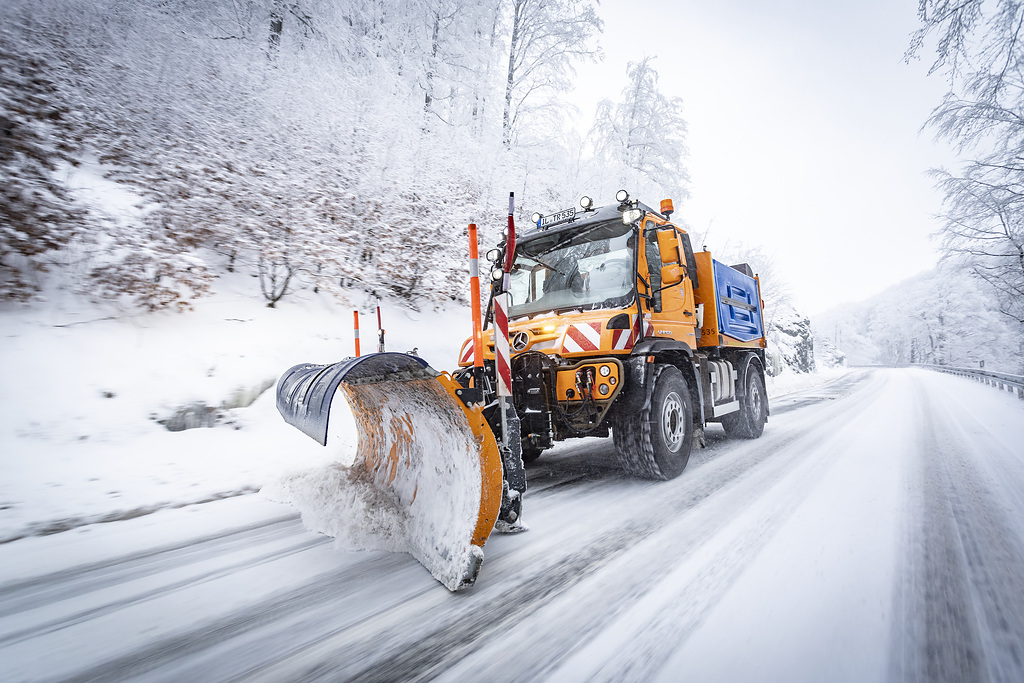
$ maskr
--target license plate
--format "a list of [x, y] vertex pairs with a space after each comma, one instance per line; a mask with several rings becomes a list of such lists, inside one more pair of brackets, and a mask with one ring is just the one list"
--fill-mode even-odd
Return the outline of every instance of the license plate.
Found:
[[573, 208], [564, 210], [546, 216], [542, 216], [538, 223], [538, 227], [543, 228], [549, 227], [555, 224], [570, 220], [575, 217], [575, 209]]

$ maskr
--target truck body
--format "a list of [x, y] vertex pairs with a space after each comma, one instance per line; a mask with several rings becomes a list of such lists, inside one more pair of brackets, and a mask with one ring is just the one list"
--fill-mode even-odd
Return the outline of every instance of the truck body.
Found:
[[[625, 468], [641, 476], [670, 479], [684, 469], [693, 442], [702, 444], [705, 425], [720, 421], [730, 435], [749, 438], [760, 436], [768, 414], [764, 374], [766, 345], [759, 280], [746, 265], [726, 266], [706, 251], [694, 252], [687, 231], [671, 222], [670, 201], [659, 211], [626, 198], [606, 207], [559, 211], [553, 220], [535, 215], [535, 228], [518, 237], [509, 285], [509, 337], [512, 351], [513, 401], [521, 423], [522, 454], [527, 463], [558, 441], [576, 436], [614, 436]], [[462, 347], [458, 364], [465, 369], [473, 363], [471, 338]], [[494, 362], [493, 328], [485, 331], [485, 362]], [[671, 385], [669, 401], [658, 394], [659, 385]]]

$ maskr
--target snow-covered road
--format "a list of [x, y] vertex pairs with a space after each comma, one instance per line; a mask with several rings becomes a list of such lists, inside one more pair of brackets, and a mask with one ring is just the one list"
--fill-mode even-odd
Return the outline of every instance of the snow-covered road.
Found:
[[0, 545], [0, 680], [26, 680], [458, 680], [960, 681], [1024, 679], [1024, 403], [990, 387], [923, 370], [865, 370], [850, 373], [827, 387], [778, 399], [761, 440], [728, 441], [717, 427], [680, 478], [659, 484], [621, 477], [609, 440], [588, 439], [561, 445], [528, 470], [530, 486], [525, 502], [526, 534], [491, 537], [477, 586], [451, 595], [407, 554], [339, 552], [327, 538], [305, 531], [291, 509], [251, 495]]

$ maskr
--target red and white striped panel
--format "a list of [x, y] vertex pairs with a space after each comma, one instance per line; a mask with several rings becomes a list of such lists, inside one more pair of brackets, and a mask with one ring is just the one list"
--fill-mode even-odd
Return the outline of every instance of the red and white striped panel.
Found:
[[[645, 315], [643, 319], [644, 323], [644, 336], [649, 337], [654, 335], [654, 327], [653, 323], [650, 318], [649, 315]], [[634, 322], [636, 333], [637, 331], [637, 337], [639, 338], [640, 325]]]
[[473, 352], [474, 348], [473, 343], [473, 339], [472, 337], [464, 343], [459, 355], [459, 364], [468, 363], [473, 361]]
[[496, 371], [497, 377], [497, 393], [499, 397], [511, 397], [511, 389], [510, 352], [508, 334], [507, 303], [507, 293], [503, 293], [494, 297], [494, 314], [495, 332], [494, 330]]
[[577, 323], [569, 325], [566, 329], [562, 339], [562, 353], [578, 353], [599, 350], [601, 345], [601, 322], [592, 323]]
[[[612, 346], [613, 350], [631, 350], [635, 343], [635, 336], [633, 326], [629, 329], [619, 329], [611, 330], [612, 334]], [[634, 314], [634, 325], [636, 316]]]
[[[632, 324], [630, 329], [626, 330], [620, 329], [612, 330], [612, 346], [613, 350], [628, 350], [633, 348], [639, 336], [640, 328], [637, 315], [633, 314], [631, 317]], [[653, 334], [653, 324], [649, 318], [645, 318], [644, 321], [646, 329], [645, 334], [649, 336]]]

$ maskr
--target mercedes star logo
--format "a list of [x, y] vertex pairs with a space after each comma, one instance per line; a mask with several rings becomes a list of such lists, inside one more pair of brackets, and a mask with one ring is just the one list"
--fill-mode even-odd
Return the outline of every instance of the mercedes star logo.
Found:
[[520, 331], [515, 334], [512, 340], [512, 346], [515, 351], [522, 351], [529, 345], [529, 334], [523, 331]]

